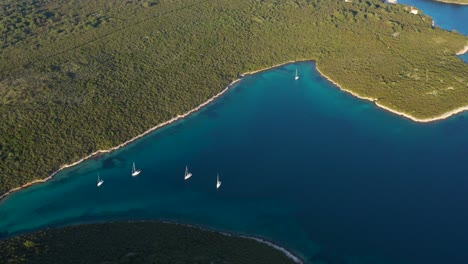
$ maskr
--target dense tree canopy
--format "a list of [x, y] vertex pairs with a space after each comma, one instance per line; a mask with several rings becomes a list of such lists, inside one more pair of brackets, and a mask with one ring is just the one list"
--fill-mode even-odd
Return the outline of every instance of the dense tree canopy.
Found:
[[114, 223], [85, 225], [40, 231], [35, 233], [0, 241], [0, 258], [3, 264], [47, 264], [58, 263], [62, 264], [97, 263], [119, 264], [128, 263], [138, 264], [179, 263], [223, 263], [282, 264], [295, 263], [282, 252], [267, 245], [251, 239], [225, 235], [218, 233], [180, 225], [155, 222], [135, 222], [131, 223]]
[[44, 178], [64, 164], [73, 162], [99, 149], [106, 149], [121, 143], [164, 121], [195, 107], [223, 89], [240, 74], [294, 60], [316, 60], [320, 70], [345, 88], [364, 96], [378, 99], [379, 103], [419, 118], [432, 117], [468, 104], [468, 65], [453, 55], [468, 43], [467, 36], [431, 27], [431, 17], [409, 14], [407, 7], [397, 4], [385, 4], [378, 0], [331, 1], [327, 0], [141, 0], [97, 0], [93, 1], [37, 0], [6, 0], [1, 3], [0, 13], [0, 194], [34, 179]]

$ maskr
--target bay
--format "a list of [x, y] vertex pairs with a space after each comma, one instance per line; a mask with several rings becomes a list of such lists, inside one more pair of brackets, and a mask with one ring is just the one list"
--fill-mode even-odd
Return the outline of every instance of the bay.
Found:
[[[313, 63], [299, 63], [284, 66], [246, 77], [224, 96], [198, 113], [155, 132], [128, 146], [59, 173], [54, 180], [15, 193], [0, 203], [0, 234], [4, 237], [49, 227], [92, 222], [135, 219], [158, 219], [197, 225], [212, 229], [262, 237], [289, 249], [309, 263], [465, 263], [468, 257], [465, 247], [468, 243], [467, 211], [468, 165], [466, 159], [468, 152], [468, 113], [462, 113], [446, 120], [425, 124], [416, 123], [379, 109], [372, 103], [355, 98], [332, 85], [318, 74]], [[405, 0], [399, 2], [414, 5], [435, 18], [436, 25], [468, 35], [468, 8], [420, 0]], [[130, 177], [132, 161], [144, 172], [138, 177]], [[184, 182], [183, 175], [186, 164], [195, 176]], [[100, 188], [96, 187], [97, 172], [105, 182]], [[215, 186], [217, 172], [223, 182], [218, 191]], [[294, 82], [296, 67], [302, 78]]]
[[[416, 123], [379, 109], [372, 103], [358, 99], [338, 89], [318, 74], [314, 62], [288, 65], [246, 77], [224, 96], [209, 106], [186, 119], [166, 127], [126, 147], [60, 173], [55, 180], [14, 193], [0, 204], [0, 232], [11, 235], [53, 226], [122, 219], [160, 219], [198, 225], [219, 230], [259, 236], [273, 241], [290, 249], [309, 263], [320, 260], [330, 263], [460, 263], [468, 258], [464, 245], [468, 244], [467, 210], [468, 164], [466, 160], [468, 152], [468, 115], [464, 113], [444, 121], [426, 124]], [[133, 161], [143, 171], [139, 177], [130, 177]], [[185, 182], [183, 176], [186, 164], [194, 176]], [[100, 188], [95, 187], [98, 171], [105, 182]], [[218, 171], [223, 184], [218, 191], [215, 186]], [[301, 78], [295, 82], [294, 75], [297, 67]]]

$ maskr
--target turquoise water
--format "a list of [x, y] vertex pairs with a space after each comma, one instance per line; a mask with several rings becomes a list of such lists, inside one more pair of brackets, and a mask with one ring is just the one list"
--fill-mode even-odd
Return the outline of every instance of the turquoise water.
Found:
[[[466, 112], [446, 120], [427, 124], [418, 124], [379, 109], [374, 104], [357, 99], [341, 91], [319, 76], [312, 62], [281, 67], [245, 78], [224, 96], [206, 108], [186, 119], [166, 127], [122, 149], [86, 162], [60, 173], [55, 180], [15, 193], [0, 203], [0, 236], [4, 237], [52, 226], [120, 219], [161, 219], [198, 225], [214, 229], [263, 237], [290, 249], [309, 263], [407, 263], [466, 263], [468, 259], [466, 248], [468, 244], [468, 136], [468, 116]], [[419, 0], [403, 0], [399, 2], [415, 5], [434, 18], [439, 26], [468, 34], [468, 8]], [[130, 177], [132, 161], [144, 171], [138, 178]], [[183, 175], [186, 163], [195, 176], [184, 182]], [[216, 175], [219, 171], [223, 183], [220, 190], [215, 190]], [[105, 182], [99, 189], [95, 186], [98, 171]], [[301, 80], [292, 80], [297, 66]]]
[[[427, 124], [418, 124], [379, 109], [374, 104], [357, 99], [339, 90], [318, 75], [314, 63], [301, 63], [282, 67], [247, 77], [219, 100], [189, 118], [164, 128], [127, 147], [60, 173], [55, 180], [14, 193], [0, 205], [0, 231], [5, 235], [51, 226], [116, 219], [161, 219], [199, 225], [216, 229], [264, 237], [290, 249], [310, 263], [319, 260], [329, 263], [460, 263], [468, 261], [468, 253], [465, 248], [468, 243], [468, 164], [466, 160], [468, 153], [468, 115], [464, 113], [444, 121]], [[132, 160], [144, 171], [138, 178], [130, 177]], [[195, 176], [184, 182], [183, 175], [186, 163]], [[103, 186], [96, 188], [96, 176], [99, 171], [105, 182]], [[219, 190], [215, 189], [217, 171], [223, 183]], [[297, 66], [301, 80], [292, 80]]]

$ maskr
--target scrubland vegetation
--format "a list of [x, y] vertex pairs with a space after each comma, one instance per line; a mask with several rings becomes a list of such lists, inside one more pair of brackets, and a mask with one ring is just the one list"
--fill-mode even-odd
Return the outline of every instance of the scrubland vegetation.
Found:
[[383, 105], [419, 118], [432, 117], [468, 104], [468, 65], [454, 55], [468, 43], [467, 36], [431, 27], [432, 18], [422, 15], [411, 15], [404, 5], [385, 4], [378, 0], [355, 0], [351, 2], [322, 0], [156, 0], [152, 1], [120, 0], [69, 1], [59, 0], [3, 0], [0, 12], [0, 194], [33, 180], [44, 178], [64, 164], [71, 163], [99, 149], [106, 149], [119, 144], [162, 122], [197, 106], [223, 89], [241, 73], [252, 71], [293, 60], [316, 60], [320, 70], [345, 88], [364, 96], [375, 98]]

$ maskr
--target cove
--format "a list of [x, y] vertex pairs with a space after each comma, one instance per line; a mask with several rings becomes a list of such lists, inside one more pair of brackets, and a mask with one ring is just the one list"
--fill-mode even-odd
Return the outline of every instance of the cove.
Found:
[[[270, 240], [289, 249], [309, 263], [320, 261], [328, 263], [464, 263], [468, 258], [465, 248], [468, 243], [468, 196], [466, 191], [468, 187], [468, 137], [468, 114], [464, 112], [446, 120], [430, 123], [415, 123], [378, 108], [372, 103], [358, 99], [340, 90], [319, 75], [314, 63], [307, 62], [287, 65], [245, 77], [223, 96], [205, 108], [185, 119], [165, 127], [123, 148], [63, 171], [53, 180], [12, 194], [0, 203], [0, 232], [4, 237], [49, 227], [91, 222], [137, 219], [158, 219], [196, 225], [222, 231], [256, 236]], [[132, 161], [143, 171], [139, 177], [130, 177]], [[194, 175], [189, 181], [182, 180], [186, 164]], [[223, 183], [220, 189], [216, 190], [216, 176], [218, 172]], [[96, 187], [97, 172], [105, 182], [100, 188]], [[294, 81], [296, 67], [301, 78]]]

